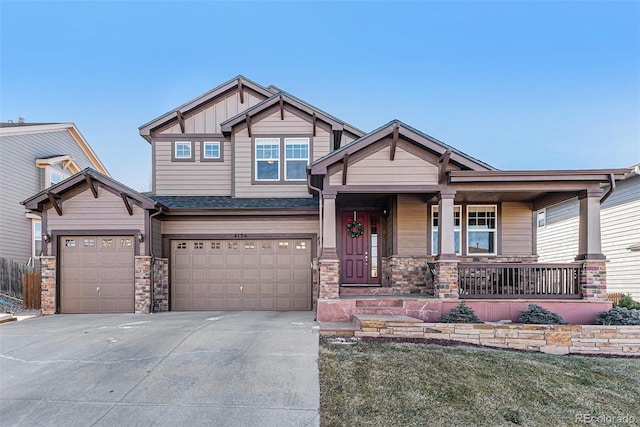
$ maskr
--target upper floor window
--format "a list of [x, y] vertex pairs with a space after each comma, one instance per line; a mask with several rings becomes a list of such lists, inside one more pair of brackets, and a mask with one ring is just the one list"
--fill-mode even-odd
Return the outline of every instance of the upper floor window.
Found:
[[173, 161], [193, 161], [193, 149], [191, 141], [176, 141], [172, 144], [174, 145], [173, 150]]
[[309, 138], [285, 138], [285, 180], [306, 180], [306, 166], [308, 165], [309, 157]]
[[60, 182], [66, 178], [66, 176], [62, 173], [58, 171], [51, 169], [50, 168], [49, 175], [49, 186], [51, 186]]
[[280, 181], [280, 138], [256, 138], [255, 141], [255, 177], [257, 181]]
[[202, 159], [220, 159], [221, 157], [220, 142], [210, 142], [204, 141], [202, 147]]
[[[461, 254], [460, 236], [461, 230], [462, 207], [458, 205], [454, 205], [454, 246], [456, 254]], [[439, 253], [438, 242], [439, 218], [439, 206], [432, 206], [432, 225], [431, 229], [432, 235], [432, 254], [435, 255]]]
[[289, 137], [285, 138], [255, 138], [255, 181], [304, 181], [306, 178], [306, 168], [309, 163], [310, 153], [310, 138], [306, 137]]
[[485, 206], [469, 206], [467, 209], [467, 253], [470, 255], [496, 255], [496, 239], [497, 235], [496, 231], [497, 209], [496, 205], [489, 205]]
[[537, 212], [537, 220], [536, 220], [538, 229], [539, 228], [544, 228], [546, 225], [546, 209], [542, 209]]
[[33, 219], [32, 222], [32, 257], [39, 257], [42, 252], [42, 225], [41, 220], [37, 220]]

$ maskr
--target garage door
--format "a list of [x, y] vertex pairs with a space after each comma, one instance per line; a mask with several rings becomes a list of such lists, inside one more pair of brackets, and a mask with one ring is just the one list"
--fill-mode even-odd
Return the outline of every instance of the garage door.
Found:
[[303, 239], [269, 239], [267, 240], [172, 240], [172, 310], [311, 310], [311, 241]]
[[61, 313], [103, 313], [134, 312], [134, 257], [133, 238], [129, 236], [62, 236], [60, 240], [60, 259]]

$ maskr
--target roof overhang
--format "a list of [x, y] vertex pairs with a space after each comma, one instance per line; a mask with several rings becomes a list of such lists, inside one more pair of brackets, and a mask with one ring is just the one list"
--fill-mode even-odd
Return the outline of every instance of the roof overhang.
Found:
[[152, 132], [170, 123], [178, 121], [178, 114], [185, 115], [200, 108], [214, 99], [239, 87], [248, 88], [266, 97], [272, 96], [271, 92], [262, 86], [250, 80], [240, 75], [220, 85], [200, 96], [139, 127], [139, 134], [151, 144], [152, 138]]
[[583, 183], [590, 182], [596, 184], [610, 182], [612, 175], [614, 180], [619, 180], [624, 178], [625, 174], [629, 173], [630, 169], [596, 169], [594, 170], [541, 170], [509, 171], [478, 171], [466, 170], [456, 171], [452, 170], [447, 172], [449, 184], [459, 184], [470, 183], [474, 184], [483, 183], [529, 183], [552, 182], [579, 182]]

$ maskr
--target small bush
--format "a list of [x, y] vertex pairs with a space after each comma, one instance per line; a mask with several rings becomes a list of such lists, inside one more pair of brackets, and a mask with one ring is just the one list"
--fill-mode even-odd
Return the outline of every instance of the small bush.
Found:
[[561, 316], [546, 309], [540, 306], [533, 304], [528, 305], [528, 310], [521, 312], [519, 319], [519, 323], [530, 324], [567, 324]]
[[461, 304], [454, 308], [447, 314], [442, 317], [438, 322], [445, 323], [483, 323], [476, 315], [471, 307], [467, 306], [463, 300]]
[[635, 301], [630, 295], [623, 295], [622, 297], [617, 304], [614, 304], [614, 307], [617, 307], [626, 308], [630, 310], [640, 310], [640, 302]]
[[607, 325], [640, 325], [640, 310], [631, 309], [633, 310], [622, 307], [615, 307], [607, 311], [599, 313], [596, 317], [596, 324]]

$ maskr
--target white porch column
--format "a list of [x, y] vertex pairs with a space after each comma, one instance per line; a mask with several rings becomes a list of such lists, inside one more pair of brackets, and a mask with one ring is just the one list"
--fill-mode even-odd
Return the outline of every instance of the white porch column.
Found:
[[336, 241], [336, 194], [323, 194], [323, 200], [324, 210], [322, 227], [323, 231], [321, 258], [324, 259], [337, 259], [337, 254], [336, 250], [337, 246]]
[[578, 254], [575, 260], [604, 260], [605, 258], [602, 253], [601, 242], [600, 202], [603, 192], [601, 188], [589, 188], [579, 198], [579, 237]]
[[457, 259], [455, 248], [454, 217], [454, 199], [457, 192], [453, 190], [442, 190], [438, 196], [438, 249], [439, 254], [437, 257], [438, 260], [448, 260]]

